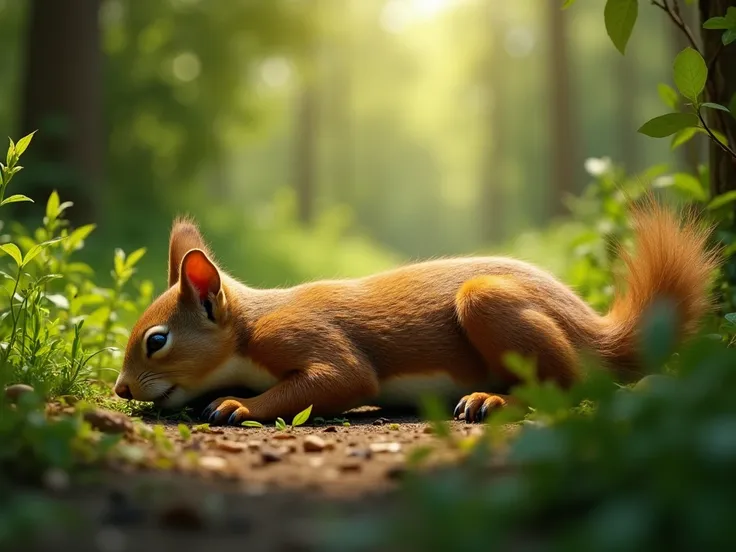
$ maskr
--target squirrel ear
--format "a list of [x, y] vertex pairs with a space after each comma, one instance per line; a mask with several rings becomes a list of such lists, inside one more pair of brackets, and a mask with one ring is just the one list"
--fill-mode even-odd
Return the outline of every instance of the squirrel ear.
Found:
[[221, 280], [218, 270], [203, 251], [199, 249], [192, 249], [185, 254], [181, 263], [180, 276], [180, 293], [185, 296], [202, 300], [206, 299], [210, 294], [217, 295], [221, 287]]
[[199, 249], [206, 251], [204, 241], [193, 219], [185, 217], [177, 217], [172, 227], [170, 235], [169, 246], [168, 283], [169, 287], [175, 285], [180, 279], [180, 268], [184, 257], [186, 253], [193, 249]]

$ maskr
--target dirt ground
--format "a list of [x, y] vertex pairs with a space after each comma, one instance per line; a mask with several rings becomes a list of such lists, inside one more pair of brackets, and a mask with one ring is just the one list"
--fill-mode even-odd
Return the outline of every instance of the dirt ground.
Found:
[[[349, 426], [340, 421], [279, 431], [274, 427], [256, 428], [234, 427], [211, 427], [182, 437], [176, 421], [143, 420], [149, 425], [162, 424], [173, 447], [173, 466], [162, 470], [143, 469], [123, 463], [79, 482], [44, 491], [78, 519], [74, 525], [44, 533], [34, 550], [74, 549], [105, 552], [185, 550], [203, 550], [203, 545], [235, 545], [249, 551], [324, 550], [321, 538], [328, 530], [329, 515], [338, 513], [342, 518], [370, 516], [374, 512], [386, 513], [396, 505], [391, 495], [416, 450], [439, 442], [429, 426], [414, 416], [392, 414], [369, 408], [346, 414]], [[451, 421], [452, 432], [461, 439], [479, 434], [480, 427]], [[156, 446], [149, 440], [131, 437], [131, 445], [152, 455]], [[443, 452], [432, 456], [433, 462], [451, 461], [456, 452], [440, 447]]]

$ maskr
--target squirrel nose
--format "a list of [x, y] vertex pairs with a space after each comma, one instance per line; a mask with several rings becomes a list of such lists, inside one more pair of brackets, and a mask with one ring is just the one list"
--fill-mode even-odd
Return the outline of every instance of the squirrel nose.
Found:
[[129, 400], [133, 399], [132, 394], [128, 385], [121, 383], [116, 384], [114, 391], [120, 397]]

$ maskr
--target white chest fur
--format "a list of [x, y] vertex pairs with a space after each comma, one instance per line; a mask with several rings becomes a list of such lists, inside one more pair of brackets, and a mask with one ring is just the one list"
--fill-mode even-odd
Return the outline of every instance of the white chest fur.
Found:
[[207, 391], [230, 386], [242, 386], [250, 389], [256, 392], [260, 393], [272, 387], [278, 380], [265, 369], [248, 358], [239, 356], [233, 356], [206, 377], [203, 381], [201, 391]]

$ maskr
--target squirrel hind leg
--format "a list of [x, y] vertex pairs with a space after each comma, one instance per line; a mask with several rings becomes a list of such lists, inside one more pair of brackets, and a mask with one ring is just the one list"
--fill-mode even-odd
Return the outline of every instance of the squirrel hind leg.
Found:
[[502, 356], [508, 352], [515, 352], [535, 359], [539, 378], [553, 380], [563, 387], [568, 387], [579, 378], [578, 365], [578, 356], [570, 340], [557, 322], [543, 311], [533, 292], [523, 282], [513, 275], [479, 277], [465, 282], [457, 293], [455, 302], [458, 319], [470, 343], [482, 357], [491, 376], [507, 381], [512, 385], [520, 381], [503, 366]]

